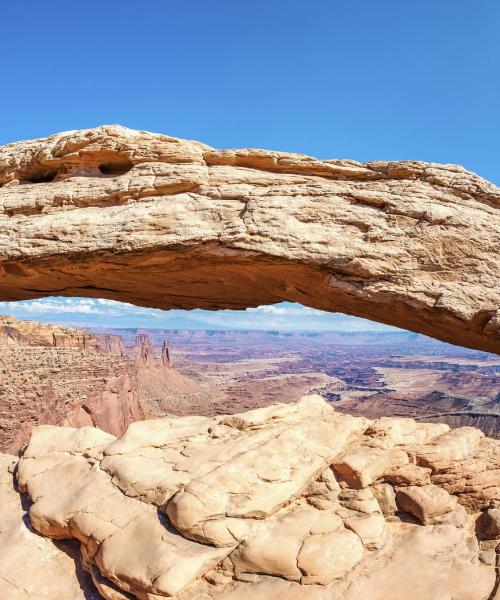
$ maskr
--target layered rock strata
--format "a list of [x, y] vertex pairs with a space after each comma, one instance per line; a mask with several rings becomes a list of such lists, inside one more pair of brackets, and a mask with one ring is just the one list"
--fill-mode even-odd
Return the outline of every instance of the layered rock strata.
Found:
[[122, 434], [131, 422], [144, 418], [138, 391], [138, 368], [126, 355], [121, 337], [116, 335], [94, 335], [84, 330], [15, 319], [11, 317], [0, 317], [0, 451], [16, 452], [25, 444], [34, 425], [45, 424], [80, 426], [94, 425], [115, 435]]
[[16, 345], [22, 346], [29, 345], [62, 348], [75, 348], [97, 352], [125, 355], [125, 348], [121, 336], [112, 334], [94, 334], [80, 328], [74, 328], [26, 320], [17, 319], [11, 316], [0, 315], [0, 347]]
[[204, 144], [116, 126], [105, 126], [94, 129], [61, 133], [48, 138], [10, 144], [0, 148], [0, 300], [16, 300], [52, 295], [103, 297], [161, 308], [241, 308], [289, 300], [322, 309], [366, 317], [469, 347], [500, 353], [499, 293], [500, 192], [497, 187], [461, 167], [411, 161], [358, 163], [350, 160], [319, 160], [303, 155], [261, 150], [216, 150]]
[[[500, 443], [469, 427], [452, 430], [445, 424], [421, 424], [410, 419], [381, 418], [374, 421], [337, 413], [318, 396], [309, 396], [294, 404], [272, 406], [230, 416], [165, 418], [134, 423], [118, 438], [94, 428], [77, 429], [46, 426], [35, 428], [17, 466], [17, 482], [30, 501], [29, 518], [33, 529], [46, 538], [79, 540], [82, 564], [91, 575], [100, 596], [108, 600], [158, 600], [168, 597], [184, 600], [264, 600], [292, 599], [331, 600], [451, 598], [455, 600], [492, 600], [497, 592], [500, 533]], [[10, 565], [9, 578], [15, 585], [23, 577], [21, 565]], [[31, 569], [42, 568], [36, 559]], [[39, 598], [29, 592], [22, 598]]]

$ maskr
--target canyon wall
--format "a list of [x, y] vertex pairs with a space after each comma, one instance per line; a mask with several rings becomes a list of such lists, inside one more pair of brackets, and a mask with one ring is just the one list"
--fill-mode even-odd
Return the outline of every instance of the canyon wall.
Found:
[[11, 317], [0, 317], [0, 450], [15, 452], [26, 442], [34, 426], [44, 424], [79, 426], [93, 425], [115, 435], [121, 434], [131, 422], [144, 418], [144, 413], [140, 403], [136, 365], [125, 354], [125, 348], [119, 335], [95, 335], [82, 330], [15, 319]]
[[15, 317], [0, 315], [0, 346], [17, 345], [31, 345], [68, 348], [78, 348], [98, 352], [125, 355], [125, 348], [121, 336], [113, 334], [98, 334], [90, 333], [84, 329], [66, 327], [53, 324], [47, 324], [34, 321], [16, 319]]
[[147, 334], [138, 335], [128, 354], [120, 334], [91, 334], [85, 330], [16, 319], [12, 317], [0, 317], [0, 450], [14, 452], [20, 449], [27, 440], [34, 426], [47, 424], [77, 427], [94, 426], [114, 435], [121, 435], [133, 421], [170, 414], [193, 413], [201, 400], [195, 400], [200, 393], [200, 386], [174, 369], [167, 343], [164, 339], [158, 356]]

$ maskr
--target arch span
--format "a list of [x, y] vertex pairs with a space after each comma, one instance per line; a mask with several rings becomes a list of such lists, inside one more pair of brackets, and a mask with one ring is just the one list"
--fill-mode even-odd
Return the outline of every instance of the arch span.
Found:
[[347, 160], [318, 160], [302, 155], [260, 150], [216, 150], [203, 144], [116, 126], [103, 126], [96, 129], [66, 132], [44, 139], [14, 143], [0, 148], [0, 299], [17, 300], [53, 295], [102, 297], [160, 308], [242, 308], [287, 300], [330, 311], [338, 311], [409, 329], [460, 345], [500, 353], [500, 211], [500, 189], [461, 167], [408, 161], [359, 163]]

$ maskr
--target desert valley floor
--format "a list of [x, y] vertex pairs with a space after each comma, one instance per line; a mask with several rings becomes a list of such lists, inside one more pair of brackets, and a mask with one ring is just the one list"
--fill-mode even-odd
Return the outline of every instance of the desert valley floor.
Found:
[[93, 332], [2, 317], [0, 321], [0, 448], [13, 453], [27, 440], [31, 426], [46, 423], [78, 426], [95, 425], [116, 435], [122, 433], [132, 421], [155, 417], [193, 415], [213, 416], [240, 412], [280, 402], [289, 403], [308, 393], [318, 393], [338, 411], [373, 418], [384, 416], [414, 417], [417, 421], [446, 423], [452, 426], [475, 426], [491, 437], [500, 437], [500, 358], [494, 355], [450, 345], [408, 332], [353, 332], [203, 331], [145, 329], [103, 329]]
[[138, 333], [147, 334], [158, 349], [166, 338], [169, 342], [176, 368], [188, 378], [200, 385], [200, 392], [186, 399], [185, 414], [198, 413], [208, 415], [238, 412], [278, 402], [290, 402], [309, 392], [319, 393], [339, 411], [375, 418], [381, 416], [409, 416], [425, 421], [445, 422], [453, 426], [471, 425], [480, 428], [489, 436], [500, 437], [500, 360], [498, 356], [442, 343], [417, 334], [405, 332], [306, 332], [121, 330], [107, 331], [120, 334], [129, 347]]

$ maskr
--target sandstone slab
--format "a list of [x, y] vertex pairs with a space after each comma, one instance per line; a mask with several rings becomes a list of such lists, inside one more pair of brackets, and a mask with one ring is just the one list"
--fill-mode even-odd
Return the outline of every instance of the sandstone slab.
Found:
[[398, 448], [384, 449], [375, 448], [368, 446], [359, 446], [349, 453], [339, 462], [334, 465], [334, 469], [339, 476], [348, 483], [349, 487], [356, 488], [365, 488], [381, 477], [387, 471], [399, 466], [406, 465], [409, 461], [407, 453]]
[[73, 545], [66, 544], [58, 545], [52, 541], [37, 534], [31, 527], [21, 498], [14, 486], [14, 477], [13, 472], [17, 461], [12, 455], [0, 454], [0, 598], [7, 600], [98, 600], [98, 595], [92, 589], [92, 584], [78, 565], [77, 550]]
[[410, 513], [418, 519], [424, 524], [430, 524], [434, 523], [434, 519], [452, 511], [457, 507], [457, 498], [450, 495], [443, 489], [431, 484], [420, 487], [416, 486], [410, 486], [400, 489], [397, 494], [396, 500], [400, 509]]
[[[30, 500], [29, 521], [43, 543], [54, 544], [46, 538], [71, 538], [80, 544], [80, 564], [91, 576], [96, 592], [106, 600], [162, 600], [242, 600], [294, 598], [317, 600], [455, 598], [459, 600], [489, 600], [495, 588], [496, 502], [500, 492], [499, 480], [486, 486], [463, 473], [464, 460], [472, 458], [483, 466], [483, 473], [494, 473], [497, 458], [489, 439], [462, 431], [446, 433], [412, 423], [386, 427], [363, 418], [339, 414], [319, 397], [309, 396], [294, 404], [277, 405], [229, 416], [167, 418], [134, 423], [118, 438], [94, 428], [70, 428], [47, 426], [35, 428], [17, 466], [17, 481]], [[12, 563], [0, 552], [0, 572], [12, 570]], [[478, 508], [469, 501], [474, 494], [490, 504]], [[426, 457], [427, 467], [407, 462], [409, 457]], [[339, 465], [351, 465], [352, 478], [337, 470]], [[436, 482], [439, 476], [452, 473], [455, 479]], [[74, 571], [65, 570], [61, 577], [74, 576]], [[435, 466], [444, 460], [446, 471]], [[405, 518], [404, 510], [417, 518]], [[423, 438], [424, 429], [433, 434]]]

